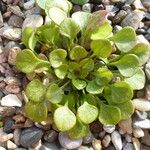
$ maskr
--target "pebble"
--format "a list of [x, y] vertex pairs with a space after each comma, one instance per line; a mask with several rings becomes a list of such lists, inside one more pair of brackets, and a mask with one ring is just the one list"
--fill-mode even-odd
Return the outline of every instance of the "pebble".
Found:
[[125, 140], [130, 143], [131, 141], [132, 143], [132, 136], [129, 134], [125, 134]]
[[150, 84], [148, 85], [146, 85], [145, 92], [145, 99], [150, 100]]
[[16, 15], [12, 15], [9, 19], [8, 21], [8, 25], [11, 26], [21, 28], [22, 26], [23, 21], [22, 17], [20, 17]]
[[86, 146], [81, 146], [76, 150], [93, 150], [93, 148], [90, 148]]
[[57, 132], [53, 130], [50, 130], [46, 132], [44, 136], [45, 141], [49, 142], [53, 142], [57, 140], [58, 136], [58, 132]]
[[144, 130], [144, 137], [141, 138], [141, 143], [143, 143], [145, 145], [150, 146], [150, 135], [148, 130]]
[[114, 131], [111, 135], [111, 139], [113, 144], [116, 149], [117, 150], [121, 150], [123, 146], [122, 140], [120, 135], [118, 131]]
[[135, 150], [141, 150], [141, 145], [138, 139], [136, 138], [132, 138], [133, 143], [134, 147]]
[[38, 141], [42, 138], [43, 134], [42, 130], [37, 128], [38, 127], [32, 127], [30, 128], [24, 129], [21, 133], [20, 139], [20, 143], [22, 146], [27, 148], [32, 146], [36, 144], [38, 142], [40, 142]]
[[33, 8], [34, 4], [35, 4], [35, 0], [30, 0], [26, 2], [23, 4], [24, 9], [27, 10]]
[[90, 126], [90, 131], [93, 133], [101, 133], [99, 132], [103, 131], [103, 127], [101, 123], [99, 121], [95, 121], [91, 123]]
[[9, 141], [11, 140], [7, 141], [7, 148], [10, 149], [16, 149], [17, 147], [17, 145], [11, 141]]
[[139, 138], [143, 137], [144, 135], [144, 131], [140, 128], [134, 128], [133, 133], [134, 137]]
[[82, 6], [82, 11], [87, 12], [91, 13], [89, 12], [91, 12], [93, 8], [93, 4], [87, 3]]
[[102, 139], [103, 139], [106, 133], [106, 131], [102, 131], [99, 133], [99, 137]]
[[15, 129], [13, 135], [14, 135], [13, 139], [15, 143], [15, 144], [19, 146], [20, 145], [20, 141], [21, 129]]
[[33, 29], [42, 25], [43, 23], [43, 17], [40, 15], [29, 15], [31, 16], [27, 16], [27, 17], [24, 21], [22, 26], [22, 30], [24, 30], [25, 27], [29, 27], [33, 28]]
[[2, 98], [0, 102], [2, 106], [14, 107], [12, 106], [16, 107], [14, 106], [18, 107], [21, 107], [22, 106], [22, 102], [21, 101], [16, 95], [12, 94], [8, 94], [8, 95]]
[[0, 146], [0, 150], [6, 150], [4, 147]]
[[144, 129], [150, 129], [150, 120], [148, 119], [144, 119], [146, 120], [138, 120], [133, 122], [133, 126], [136, 127]]
[[4, 26], [3, 25], [3, 17], [1, 11], [0, 12], [0, 27]]
[[83, 138], [83, 142], [84, 144], [88, 144], [91, 143], [94, 137], [92, 133], [90, 132], [84, 137]]
[[10, 118], [11, 119], [7, 119], [4, 124], [3, 130], [5, 131], [3, 132], [9, 133], [13, 131], [12, 128], [12, 127], [15, 123], [15, 121], [14, 120]]
[[139, 23], [141, 22], [144, 17], [144, 12], [143, 12], [139, 10], [135, 10], [129, 14], [122, 20], [121, 25], [122, 27], [129, 26], [133, 27], [135, 30], [139, 27]]
[[145, 11], [146, 10], [143, 5], [141, 1], [142, 0], [135, 0], [133, 3], [133, 5], [135, 9], [144, 10]]
[[143, 43], [148, 45], [149, 43], [147, 39], [141, 34], [137, 36], [137, 42], [139, 43]]
[[63, 148], [70, 149], [75, 149], [79, 147], [80, 145], [81, 147], [82, 142], [82, 138], [80, 139], [73, 139], [69, 138], [69, 137], [66, 132], [60, 132], [59, 135], [58, 139], [59, 139], [60, 144]]
[[[40, 150], [60, 150], [60, 148], [57, 143], [53, 142], [54, 143], [50, 143], [46, 142], [45, 144], [44, 142], [42, 149]], [[61, 150], [62, 150], [62, 149], [61, 148]]]
[[150, 6], [150, 1], [148, 0], [142, 0], [142, 4], [143, 2], [144, 7], [149, 8]]
[[25, 15], [26, 17], [30, 15], [40, 15], [41, 13], [41, 8], [37, 6], [36, 6], [32, 8], [26, 11], [25, 10]]
[[104, 125], [103, 127], [104, 131], [106, 131], [108, 133], [112, 133], [115, 129], [115, 125]]
[[101, 141], [97, 139], [94, 138], [92, 142], [92, 147], [93, 145], [94, 150], [101, 150], [102, 148]]
[[117, 3], [121, 1], [122, 0], [111, 0], [112, 3]]
[[0, 128], [0, 136], [1, 134], [0, 139], [0, 143], [3, 143], [13, 138], [13, 134], [11, 133], [8, 134], [3, 131], [3, 128]]
[[105, 135], [104, 139], [103, 137], [102, 143], [104, 147], [108, 147], [111, 141], [111, 139], [110, 135], [106, 134], [108, 135]]
[[142, 120], [145, 120], [147, 118], [148, 114], [145, 112], [141, 112], [137, 110], [135, 112], [138, 118]]
[[130, 118], [125, 120], [120, 121], [118, 125], [119, 125], [119, 127], [124, 131], [122, 132], [127, 133], [131, 134], [132, 132], [132, 119]]
[[125, 143], [127, 144], [123, 147], [123, 150], [134, 150], [134, 148], [133, 144], [129, 143]]
[[12, 117], [15, 121], [17, 123], [22, 123], [26, 121], [26, 118], [21, 114], [17, 114], [19, 115], [16, 115]]
[[140, 111], [150, 111], [150, 101], [143, 99], [133, 99], [133, 101], [132, 101], [136, 109]]

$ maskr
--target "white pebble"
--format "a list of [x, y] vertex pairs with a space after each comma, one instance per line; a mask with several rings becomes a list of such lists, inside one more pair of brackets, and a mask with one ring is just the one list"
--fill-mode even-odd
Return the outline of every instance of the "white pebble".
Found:
[[112, 133], [115, 129], [115, 125], [104, 125], [103, 128], [107, 133]]
[[133, 133], [134, 137], [139, 138], [143, 137], [144, 135], [144, 131], [140, 128], [135, 128], [133, 131]]
[[134, 127], [138, 127], [144, 129], [150, 129], [150, 120], [147, 119], [143, 120], [135, 121], [133, 124]]

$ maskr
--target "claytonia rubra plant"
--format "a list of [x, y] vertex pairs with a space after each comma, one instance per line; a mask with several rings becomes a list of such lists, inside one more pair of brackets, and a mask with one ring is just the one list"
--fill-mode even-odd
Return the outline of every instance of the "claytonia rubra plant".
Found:
[[108, 23], [107, 18], [108, 13], [104, 10], [95, 12], [92, 14], [84, 12], [77, 12], [70, 15], [70, 11], [72, 6], [70, 2], [66, 0], [53, 0], [51, 2], [44, 0], [37, 0], [38, 5], [45, 10], [46, 17], [49, 17], [49, 22], [35, 29], [28, 27], [23, 30], [22, 41], [26, 48], [17, 55], [16, 61], [16, 65], [20, 71], [24, 72], [28, 76], [32, 77], [32, 79], [27, 86], [25, 92], [29, 100], [29, 101], [25, 106], [26, 115], [34, 121], [40, 122], [51, 118], [53, 122], [60, 131], [66, 131], [71, 138], [79, 138], [85, 136], [89, 131], [89, 124], [98, 119], [104, 125], [110, 124], [113, 125], [124, 119], [130, 118], [134, 111], [134, 107], [132, 103], [133, 94], [133, 90], [138, 90], [143, 88], [145, 83], [145, 75], [141, 68], [141, 67], [147, 60], [149, 58], [150, 50], [149, 46], [143, 43], [139, 43], [137, 40], [135, 31], [130, 27], [126, 27], [114, 34], [112, 31], [112, 26]]

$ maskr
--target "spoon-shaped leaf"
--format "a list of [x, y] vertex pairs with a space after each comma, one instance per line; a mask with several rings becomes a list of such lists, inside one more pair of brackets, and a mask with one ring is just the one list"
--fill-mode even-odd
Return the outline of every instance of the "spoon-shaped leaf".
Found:
[[40, 122], [46, 120], [48, 111], [47, 110], [46, 104], [42, 102], [43, 103], [35, 103], [31, 101], [29, 101], [25, 106], [25, 110], [27, 117], [31, 118], [32, 120], [36, 122]]
[[41, 7], [43, 9], [45, 9], [46, 4], [47, 0], [36, 0], [36, 2], [40, 8]]
[[90, 124], [92, 122], [96, 119], [98, 115], [98, 111], [97, 107], [94, 106], [86, 102], [84, 102], [84, 104], [79, 107], [77, 111], [78, 116], [81, 121], [86, 124]]
[[64, 106], [63, 107], [57, 108], [54, 113], [54, 121], [57, 127], [60, 131], [67, 131], [74, 127], [74, 126], [76, 123], [76, 116], [74, 114], [68, 107]]
[[72, 83], [78, 90], [81, 90], [85, 88], [87, 84], [86, 81], [78, 79], [74, 79], [73, 78]]
[[100, 108], [99, 116], [99, 120], [102, 124], [107, 125], [114, 125], [118, 123], [121, 119], [121, 113], [119, 108], [115, 107], [116, 106], [102, 104]]
[[33, 80], [27, 85], [26, 92], [27, 97], [32, 101], [37, 102], [39, 102], [45, 99], [44, 98], [46, 92], [46, 88], [42, 83], [40, 80], [36, 79]]
[[101, 40], [96, 40], [92, 41], [91, 46], [91, 48], [95, 55], [98, 57], [106, 58], [110, 56], [108, 55], [110, 55], [112, 51], [112, 47], [110, 42], [108, 40], [100, 39]]

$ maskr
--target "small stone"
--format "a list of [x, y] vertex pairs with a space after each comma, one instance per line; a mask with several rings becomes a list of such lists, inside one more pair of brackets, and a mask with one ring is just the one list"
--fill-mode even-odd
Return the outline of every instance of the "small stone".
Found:
[[1, 13], [1, 10], [0, 13], [0, 27], [4, 26], [3, 25], [3, 17]]
[[146, 10], [143, 5], [141, 1], [142, 0], [135, 0], [133, 3], [133, 5], [135, 9], [144, 10], [145, 11]]
[[32, 127], [34, 124], [32, 120], [28, 119], [27, 119], [24, 124], [24, 127], [27, 128]]
[[86, 146], [81, 146], [76, 150], [93, 150], [93, 148], [90, 148]]
[[133, 99], [133, 101], [132, 101], [136, 109], [140, 111], [150, 111], [150, 101], [148, 101], [144, 99]]
[[25, 12], [26, 17], [30, 15], [40, 15], [41, 13], [41, 8], [38, 6], [36, 6], [30, 9]]
[[103, 137], [102, 144], [105, 146], [103, 147], [108, 147], [111, 141], [111, 139], [110, 135], [107, 134], [104, 138]]
[[9, 19], [8, 21], [8, 25], [11, 26], [21, 28], [22, 26], [23, 21], [22, 17], [20, 17], [16, 15], [12, 15]]
[[102, 139], [103, 139], [106, 133], [106, 131], [102, 131], [99, 133], [99, 137]]
[[47, 131], [45, 134], [44, 139], [48, 142], [53, 142], [57, 140], [58, 136], [58, 132], [54, 131], [55, 130], [50, 130], [51, 131]]
[[119, 125], [119, 127], [124, 131], [122, 132], [127, 133], [131, 134], [132, 132], [132, 119], [130, 118], [125, 120], [120, 121], [118, 125]]
[[21, 134], [20, 139], [20, 143], [22, 146], [27, 148], [32, 146], [33, 145], [34, 145], [41, 139], [43, 134], [42, 130], [35, 127], [31, 127], [31, 128], [24, 129]]
[[93, 4], [87, 3], [82, 6], [82, 11], [87, 12], [91, 13], [89, 12], [91, 12], [93, 8]]
[[123, 148], [123, 150], [134, 150], [134, 148], [133, 144], [129, 143], [127, 143]]
[[81, 6], [77, 5], [74, 5], [73, 8], [73, 12], [77, 12], [82, 10]]
[[17, 147], [17, 145], [11, 141], [9, 141], [11, 140], [7, 141], [7, 148], [10, 149], [16, 149]]
[[25, 10], [31, 9], [34, 5], [35, 4], [35, 0], [30, 0], [26, 2], [26, 4], [25, 2], [23, 6]]
[[90, 126], [90, 131], [93, 133], [98, 133], [102, 131], [103, 129], [103, 128], [102, 124], [98, 121], [95, 121], [91, 123]]
[[[46, 142], [48, 143], [44, 143], [42, 149], [40, 150], [60, 150], [60, 148], [57, 143], [53, 142], [54, 143], [50, 143]], [[62, 149], [61, 148], [61, 150], [62, 150]]]
[[132, 138], [133, 143], [135, 150], [141, 150], [141, 145], [138, 139], [136, 138]]
[[0, 143], [3, 143], [13, 138], [13, 134], [12, 133], [8, 134], [6, 134], [3, 130], [3, 128], [0, 128], [0, 136], [1, 134], [0, 139]]
[[13, 131], [12, 128], [12, 127], [15, 123], [16, 122], [12, 119], [7, 119], [4, 124], [4, 127], [3, 128], [4, 132], [9, 133]]
[[132, 143], [132, 136], [128, 134], [125, 134], [125, 140], [130, 143], [131, 141]]
[[13, 135], [14, 135], [13, 139], [15, 143], [15, 144], [19, 146], [20, 145], [20, 141], [21, 129], [15, 129]]
[[122, 7], [122, 10], [126, 11], [128, 15], [132, 12], [132, 7], [130, 5], [126, 4]]
[[138, 118], [142, 120], [145, 120], [147, 118], [148, 114], [145, 112], [141, 112], [136, 110], [135, 112]]
[[112, 133], [115, 129], [115, 125], [104, 125], [103, 128], [107, 133]]
[[150, 146], [150, 142], [149, 138], [150, 140], [150, 135], [148, 130], [144, 130], [144, 135], [141, 139], [141, 143], [143, 143], [145, 145]]
[[137, 42], [139, 43], [143, 43], [148, 45], [149, 43], [147, 39], [142, 35], [141, 34], [137, 36]]
[[0, 146], [0, 150], [6, 150], [4, 147]]
[[118, 131], [114, 131], [111, 135], [111, 139], [113, 144], [116, 149], [117, 150], [121, 150], [123, 146], [121, 137]]
[[59, 135], [58, 139], [59, 139], [60, 144], [63, 148], [70, 149], [75, 149], [79, 147], [79, 145], [80, 147], [82, 143], [82, 139], [73, 139], [69, 138], [69, 137], [66, 132], [60, 132]]
[[139, 128], [146, 129], [150, 129], [150, 120], [148, 119], [144, 119], [146, 120], [140, 120], [134, 121], [133, 126]]
[[12, 106], [21, 107], [22, 105], [22, 103], [20, 99], [18, 99], [18, 97], [16, 95], [12, 94], [8, 94], [8, 95], [2, 98], [0, 102], [2, 106], [14, 107]]
[[111, 0], [112, 3], [117, 3], [121, 1], [122, 0]]
[[125, 0], [125, 3], [129, 5], [130, 5], [136, 0]]
[[84, 137], [83, 138], [83, 142], [84, 144], [88, 144], [91, 143], [94, 137], [92, 133], [90, 132]]
[[150, 85], [147, 85], [145, 89], [145, 99], [150, 100]]
[[150, 1], [148, 0], [142, 0], [142, 4], [143, 2], [144, 7], [149, 8], [150, 6]]
[[96, 139], [93, 139], [92, 144], [92, 145], [94, 149], [95, 150], [101, 150], [102, 148], [101, 141]]
[[144, 17], [144, 13], [142, 11], [138, 10], [135, 10], [129, 14], [125, 17], [121, 23], [121, 26], [125, 27], [126, 26], [130, 26], [134, 28], [136, 30], [139, 26], [139, 24]]
[[13, 120], [14, 119], [16, 123], [21, 123], [25, 122], [26, 119], [25, 118], [22, 114], [18, 114], [18, 115], [13, 116]]
[[22, 26], [22, 30], [26, 27], [30, 27], [34, 29], [35, 28], [41, 26], [43, 23], [43, 17], [40, 15], [29, 15], [31, 16], [27, 16], [27, 17], [24, 21]]
[[144, 131], [140, 128], [134, 128], [133, 133], [134, 137], [139, 138], [143, 137], [144, 135]]

